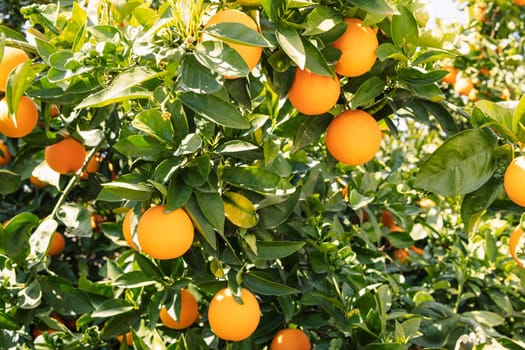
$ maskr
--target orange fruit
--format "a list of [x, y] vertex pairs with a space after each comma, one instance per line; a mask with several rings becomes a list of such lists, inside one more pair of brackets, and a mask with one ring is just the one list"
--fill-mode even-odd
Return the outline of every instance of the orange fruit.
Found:
[[1, 140], [0, 141], [0, 166], [4, 166], [10, 163], [10, 162], [12, 158], [11, 153], [10, 153], [7, 145]]
[[412, 245], [412, 246], [408, 248], [415, 253], [421, 256], [424, 254], [424, 249], [417, 247], [414, 245]]
[[311, 344], [308, 337], [302, 330], [289, 328], [291, 329], [283, 329], [277, 332], [272, 341], [270, 345], [270, 350], [311, 350]]
[[69, 137], [45, 148], [44, 157], [50, 167], [61, 174], [76, 173], [82, 166], [86, 157], [86, 151], [83, 144], [73, 138]]
[[512, 0], [513, 3], [519, 6], [525, 6], [525, 0]]
[[339, 161], [348, 165], [357, 165], [365, 163], [372, 159], [379, 150], [381, 145], [382, 133], [380, 128], [377, 122], [371, 115], [364, 111], [358, 110], [348, 110], [343, 112], [331, 121], [327, 129], [326, 138], [326, 145], [329, 152], [333, 157]]
[[126, 344], [129, 346], [133, 345], [133, 337], [131, 332], [127, 332], [127, 333], [123, 335], [117, 336], [117, 340], [121, 343], [123, 342], [125, 336], [125, 338]]
[[[524, 231], [522, 230], [520, 226], [517, 226], [513, 231], [510, 236], [509, 243], [509, 250], [513, 259], [515, 260], [519, 267], [524, 268], [525, 268], [525, 267], [523, 260], [519, 257], [523, 255], [519, 250], [523, 251], [523, 245], [525, 242], [521, 242], [522, 240], [523, 235]], [[520, 253], [520, 256], [518, 256], [518, 253]]]
[[260, 320], [260, 309], [258, 301], [250, 291], [244, 288], [241, 289], [241, 294], [242, 304], [237, 303], [228, 287], [224, 288], [215, 294], [210, 303], [208, 310], [208, 318], [210, 326], [215, 335], [221, 339], [233, 341], [240, 341], [246, 339], [252, 335], [256, 330]]
[[472, 82], [469, 78], [463, 77], [459, 77], [456, 81], [454, 89], [455, 92], [460, 95], [469, 96], [469, 95], [471, 91], [474, 87]]
[[84, 171], [82, 172], [81, 177], [82, 180], [86, 180], [88, 178], [88, 174], [92, 173], [96, 173], [98, 171], [99, 163], [96, 157], [91, 157]]
[[403, 264], [407, 264], [409, 255], [408, 250], [405, 248], [399, 248], [394, 251], [394, 257], [398, 260]]
[[381, 217], [381, 223], [389, 229], [396, 226], [396, 222], [391, 212], [387, 210], [383, 210]]
[[456, 81], [457, 76], [459, 72], [460, 71], [452, 66], [447, 66], [442, 69], [448, 71], [448, 74], [442, 78], [442, 81], [449, 84], [454, 84]]
[[163, 307], [160, 312], [160, 318], [163, 324], [170, 328], [179, 330], [184, 329], [189, 327], [197, 320], [198, 316], [198, 305], [196, 300], [192, 293], [185, 289], [181, 289], [180, 293], [181, 299], [181, 306], [179, 318], [178, 320], [175, 319], [169, 314], [167, 309]]
[[[232, 9], [226, 9], [218, 12], [210, 18], [204, 26], [205, 28], [214, 24], [225, 23], [240, 23], [253, 30], [259, 31], [257, 24], [250, 16], [238, 10]], [[238, 53], [246, 63], [250, 71], [256, 66], [259, 61], [262, 54], [262, 47], [251, 46], [234, 43], [228, 43], [228, 45]], [[203, 35], [203, 40], [213, 40], [213, 36]], [[224, 77], [227, 78], [237, 78], [235, 77]]]
[[43, 188], [47, 186], [48, 185], [47, 183], [42, 181], [37, 177], [32, 175], [31, 177], [30, 175], [29, 181], [35, 186], [39, 188]]
[[506, 170], [504, 174], [504, 181], [503, 183], [505, 191], [508, 197], [515, 203], [520, 206], [525, 207], [525, 156], [521, 156], [515, 158], [509, 165]]
[[123, 235], [126, 241], [131, 248], [138, 251], [139, 249], [132, 239], [131, 224], [131, 215], [133, 211], [134, 210], [129, 210], [126, 214], [122, 223], [122, 229]]
[[65, 247], [66, 242], [64, 237], [61, 233], [57, 231], [52, 235], [49, 246], [47, 251], [47, 255], [54, 256], [61, 254]]
[[8, 108], [6, 99], [4, 97], [0, 102], [0, 133], [1, 133], [8, 137], [15, 138], [21, 138], [29, 134], [35, 127], [38, 121], [38, 113], [37, 106], [29, 96], [22, 96], [19, 102], [18, 110], [15, 115], [16, 117], [16, 126], [13, 122], [8, 113]]
[[23, 50], [16, 48], [5, 46], [3, 56], [0, 62], [0, 91], [6, 91], [7, 84], [7, 80], [9, 75], [14, 68], [25, 61], [29, 60], [29, 57]]
[[338, 100], [340, 95], [340, 85], [338, 77], [322, 76], [309, 71], [296, 68], [295, 77], [291, 87], [288, 93], [288, 98], [291, 104], [300, 112], [307, 115], [317, 115], [325, 113], [329, 111], [334, 107]]
[[60, 106], [57, 104], [53, 104], [50, 109], [50, 115], [52, 118], [57, 117], [60, 113]]
[[194, 227], [190, 218], [183, 208], [179, 208], [167, 213], [165, 206], [156, 206], [148, 209], [141, 217], [138, 223], [137, 234], [139, 244], [143, 252], [156, 259], [172, 259], [182, 256], [192, 246], [194, 235]]
[[367, 26], [363, 26], [363, 22], [359, 19], [355, 18], [347, 18], [343, 21], [348, 25], [345, 33], [335, 41], [332, 45], [341, 51], [341, 55], [335, 67], [336, 72], [341, 75], [351, 77], [359, 76], [369, 71], [375, 63], [377, 56], [376, 51], [379, 46], [375, 31], [371, 28]]

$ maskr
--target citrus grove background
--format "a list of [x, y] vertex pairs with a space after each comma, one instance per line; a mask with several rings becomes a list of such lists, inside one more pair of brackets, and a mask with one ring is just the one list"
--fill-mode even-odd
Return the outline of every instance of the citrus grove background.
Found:
[[0, 36], [0, 222], [0, 349], [389, 349], [525, 349], [525, 275], [522, 257], [522, 216], [525, 204], [525, 133], [524, 2], [516, 0], [458, 2], [469, 19], [462, 24], [438, 20], [429, 27], [429, 11], [422, 0], [385, 0], [89, 1], [2, 2]]

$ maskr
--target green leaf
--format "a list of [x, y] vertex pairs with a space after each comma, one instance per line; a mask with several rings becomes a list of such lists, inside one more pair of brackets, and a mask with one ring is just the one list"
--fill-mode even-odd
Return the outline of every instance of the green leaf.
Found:
[[297, 241], [257, 241], [257, 257], [261, 259], [267, 260], [271, 260], [280, 259], [288, 256], [296, 252], [304, 246], [305, 242]]
[[422, 105], [426, 107], [427, 111], [431, 113], [435, 118], [438, 122], [444, 131], [449, 135], [454, 134], [458, 132], [458, 127], [455, 122], [453, 117], [447, 109], [439, 103], [426, 100], [418, 100]]
[[472, 310], [474, 311], [469, 311], [462, 314], [463, 317], [474, 319], [477, 323], [485, 325], [492, 328], [505, 324], [505, 318], [500, 315], [496, 313], [484, 310]]
[[386, 85], [384, 81], [380, 78], [376, 76], [373, 76], [368, 79], [362, 83], [356, 91], [351, 101], [351, 105], [353, 109], [373, 103], [376, 97], [383, 93]]
[[262, 295], [275, 296], [295, 294], [299, 293], [300, 291], [294, 288], [292, 288], [280, 283], [274, 282], [275, 279], [268, 275], [262, 272], [258, 271], [251, 271], [251, 272], [243, 274], [243, 286], [254, 292]]
[[414, 343], [424, 347], [442, 347], [446, 344], [448, 339], [455, 327], [458, 327], [458, 323], [460, 316], [454, 313], [448, 306], [432, 301], [425, 301], [418, 305], [412, 312], [412, 313], [425, 316], [421, 322], [420, 329], [421, 335], [412, 339]]
[[110, 201], [120, 201], [124, 199], [129, 200], [138, 201], [142, 201], [149, 200], [154, 191], [152, 187], [146, 185], [140, 184], [135, 184], [115, 181], [110, 183], [102, 184], [103, 188], [98, 195], [97, 200]]
[[93, 232], [91, 226], [91, 213], [86, 207], [76, 203], [68, 203], [61, 205], [57, 212], [57, 218], [65, 225], [68, 232], [76, 236], [81, 237], [91, 237]]
[[267, 40], [258, 32], [241, 23], [226, 22], [224, 23], [219, 23], [208, 26], [204, 29], [204, 32], [224, 42], [249, 46], [264, 47], [269, 47], [271, 46]]
[[294, 192], [294, 189], [289, 183], [285, 182], [276, 174], [265, 169], [252, 166], [245, 166], [243, 167], [232, 167], [224, 168], [222, 176], [222, 179], [232, 185], [251, 190], [264, 194], [277, 194], [282, 195]]
[[178, 178], [173, 178], [170, 182], [168, 186], [168, 193], [167, 198], [166, 209], [170, 211], [177, 209], [185, 205], [185, 204], [190, 197], [193, 192], [193, 187], [189, 186], [182, 181]]
[[394, 10], [383, 0], [348, 0], [348, 2], [368, 12], [371, 12], [377, 14], [382, 14], [386, 15], [394, 13]]
[[202, 156], [192, 160], [183, 170], [181, 175], [183, 180], [188, 186], [195, 187], [199, 187], [203, 185], [206, 181], [210, 172], [211, 168], [210, 160], [209, 156]]
[[43, 295], [43, 299], [47, 305], [53, 308], [53, 310], [63, 315], [69, 315], [74, 314], [79, 315], [92, 312], [94, 308], [88, 296], [77, 288], [73, 287], [69, 281], [62, 277], [50, 276], [45, 276], [45, 278], [40, 279]]
[[396, 47], [391, 43], [387, 42], [379, 45], [378, 49], [376, 50], [377, 58], [382, 62], [390, 58], [395, 59], [402, 61], [406, 61], [407, 57]]
[[341, 16], [333, 9], [327, 6], [320, 5], [315, 7], [307, 16], [302, 35], [307, 36], [317, 35], [322, 34], [331, 30], [338, 24], [342, 22]]
[[186, 92], [179, 97], [183, 104], [190, 108], [201, 116], [219, 125], [232, 128], [241, 129], [246, 129], [250, 127], [250, 125], [244, 118], [237, 109], [225, 101], [213, 95], [196, 94], [191, 92]]
[[147, 160], [157, 160], [163, 157], [167, 150], [164, 143], [163, 143], [156, 138], [151, 136], [139, 135], [130, 135], [122, 139], [121, 139], [114, 144], [114, 149], [126, 156], [140, 158]]
[[271, 229], [275, 228], [287, 220], [288, 218], [293, 212], [299, 200], [301, 193], [300, 189], [297, 189], [293, 194], [289, 196], [269, 197], [270, 203], [259, 203], [258, 211], [259, 215], [258, 227], [264, 229]]
[[[246, 62], [238, 52], [223, 42], [217, 41], [206, 41], [201, 43], [197, 44], [193, 52], [195, 59], [203, 66], [214, 72], [224, 76], [237, 77], [249, 75], [249, 68]], [[212, 90], [215, 84], [210, 81], [206, 81], [210, 84], [210, 90]], [[192, 67], [188, 67], [190, 71], [186, 72], [191, 74]], [[195, 85], [194, 81], [191, 85]]]
[[97, 107], [101, 107], [130, 100], [137, 99], [150, 99], [152, 95], [150, 91], [140, 87], [133, 87], [123, 90], [114, 90], [110, 88], [104, 89], [93, 94], [84, 99], [80, 104], [76, 106], [77, 109], [81, 109]]
[[277, 27], [275, 34], [281, 48], [287, 55], [300, 69], [304, 69], [306, 65], [306, 54], [302, 39], [297, 30], [290, 26], [282, 24]]
[[25, 265], [25, 259], [30, 250], [29, 243], [29, 239], [32, 229], [37, 226], [39, 219], [36, 215], [28, 212], [24, 212], [15, 216], [5, 225], [3, 229], [0, 229], [0, 253], [8, 257], [18, 264]]
[[202, 138], [198, 135], [200, 134], [189, 133], [182, 139], [179, 147], [174, 153], [175, 156], [179, 156], [183, 155], [190, 154], [197, 152], [202, 146]]
[[111, 317], [125, 313], [134, 309], [134, 306], [127, 301], [123, 299], [110, 299], [105, 301], [97, 307], [95, 311], [91, 315], [91, 317], [96, 318], [107, 318]]
[[416, 47], [419, 35], [418, 31], [418, 26], [417, 22], [412, 13], [409, 9], [404, 6], [399, 6], [400, 13], [392, 16], [391, 25], [391, 33], [392, 39], [395, 45], [399, 48], [403, 48], [409, 46], [409, 48]]
[[173, 127], [170, 120], [169, 115], [165, 116], [160, 110], [154, 109], [149, 109], [140, 112], [135, 116], [131, 124], [136, 128], [148, 134], [169, 142], [173, 140], [174, 134]]
[[0, 169], [0, 178], [2, 179], [0, 182], [0, 194], [4, 195], [9, 194], [15, 192], [20, 188], [21, 184], [21, 180], [20, 175], [9, 170], [4, 169]]
[[317, 116], [313, 118], [310, 116], [298, 116], [293, 119], [298, 119], [302, 117], [299, 124], [295, 130], [297, 130], [294, 138], [293, 147], [293, 151], [296, 152], [307, 146], [311, 145], [313, 142], [317, 142], [325, 131], [327, 126], [328, 126], [333, 118], [330, 114], [322, 114], [324, 115]]
[[121, 275], [114, 281], [113, 286], [123, 288], [135, 288], [148, 286], [157, 283], [153, 279], [145, 274], [141, 271], [131, 271]]
[[477, 117], [475, 111], [473, 114], [473, 124], [479, 127], [491, 126], [508, 138], [512, 140], [517, 140], [514, 128], [514, 122], [515, 122], [512, 109], [502, 103], [498, 103], [486, 100], [476, 101], [475, 105], [479, 110], [483, 112], [483, 118]]
[[419, 68], [415, 68], [409, 67], [401, 70], [398, 73], [399, 78], [411, 84], [418, 85], [425, 85], [434, 83], [439, 81], [450, 72], [446, 71], [442, 71], [442, 70], [426, 72]]
[[414, 241], [411, 237], [409, 233], [410, 232], [393, 232], [395, 233], [390, 233], [386, 235], [386, 237], [393, 247], [398, 248], [407, 248], [413, 245]]
[[213, 226], [219, 233], [224, 233], [224, 225], [225, 219], [224, 204], [220, 195], [218, 192], [208, 192], [194, 191], [194, 193], [202, 213], [206, 218]]
[[303, 40], [303, 44], [306, 56], [306, 60], [305, 67], [312, 72], [319, 75], [333, 77], [334, 75], [334, 71], [329, 65], [327, 61], [321, 51], [308, 40]]
[[205, 239], [208, 244], [215, 250], [217, 249], [216, 236], [214, 229], [212, 225], [206, 218], [202, 212], [196, 199], [192, 196], [185, 202], [184, 208], [188, 214], [190, 216], [195, 227], [202, 235]]
[[481, 217], [494, 201], [504, 193], [504, 190], [500, 179], [492, 178], [478, 189], [465, 195], [462, 202], [460, 211], [462, 220], [465, 225], [467, 232], [470, 232], [474, 228]]
[[241, 194], [234, 192], [227, 191], [223, 194], [224, 208], [224, 212], [227, 219], [235, 225], [239, 227], [245, 228], [249, 228], [254, 227], [257, 223], [258, 218], [254, 204], [246, 197]]
[[512, 118], [512, 130], [517, 136], [520, 141], [525, 143], [525, 95], [523, 95], [520, 100], [514, 111]]
[[19, 329], [19, 325], [13, 317], [6, 313], [2, 311], [0, 311], [0, 329], [15, 330]]
[[25, 309], [33, 309], [38, 307], [41, 303], [42, 294], [42, 290], [39, 282], [35, 279], [26, 286], [26, 287], [19, 291], [19, 294], [17, 303], [20, 308]]
[[[196, 51], [195, 55], [189, 54], [185, 55], [182, 64], [181, 78], [186, 88], [193, 92], [203, 94], [211, 94], [219, 91], [222, 87], [216, 76], [215, 77], [210, 70], [217, 71], [216, 67], [222, 67], [223, 62], [218, 63], [217, 61], [210, 62], [211, 58], [209, 56], [212, 54], [202, 51]], [[229, 68], [230, 70], [225, 71], [221, 70], [219, 73], [229, 75], [239, 75], [248, 72], [243, 72]], [[200, 63], [195, 56], [200, 54], [205, 56], [205, 58], [201, 56], [200, 61], [204, 60], [206, 62], [206, 66]], [[205, 48], [210, 45], [202, 44], [202, 48]]]
[[473, 129], [461, 132], [451, 137], [436, 150], [422, 165], [415, 179], [414, 186], [420, 188], [443, 195], [448, 196], [473, 192], [479, 188], [492, 177], [496, 166], [495, 158], [493, 154], [493, 148], [495, 147], [497, 140], [494, 136], [480, 129]]
[[34, 81], [40, 69], [31, 68], [32, 60], [28, 60], [17, 66], [10, 73], [8, 79], [5, 98], [8, 106], [8, 111], [13, 119], [18, 109], [19, 101], [27, 89]]

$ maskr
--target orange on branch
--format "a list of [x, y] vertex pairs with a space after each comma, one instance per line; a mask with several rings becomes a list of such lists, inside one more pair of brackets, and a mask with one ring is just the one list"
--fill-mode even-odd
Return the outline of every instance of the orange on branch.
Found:
[[334, 107], [338, 100], [340, 95], [340, 85], [338, 77], [322, 76], [309, 71], [296, 68], [295, 77], [291, 87], [288, 93], [288, 98], [291, 104], [300, 112], [307, 115], [318, 115], [328, 112]]
[[4, 97], [0, 102], [0, 133], [1, 133], [8, 137], [15, 138], [21, 138], [29, 134], [35, 127], [38, 121], [38, 110], [36, 105], [30, 97], [26, 96], [22, 96], [19, 102], [18, 109], [15, 114], [16, 124], [13, 121], [11, 117], [8, 113], [8, 108], [7, 101]]
[[192, 293], [185, 289], [181, 289], [180, 294], [181, 299], [180, 306], [180, 314], [178, 319], [173, 318], [165, 307], [162, 308], [160, 312], [160, 318], [163, 324], [170, 328], [179, 330], [184, 329], [189, 327], [197, 320], [198, 316], [198, 305], [196, 300]]
[[[257, 24], [252, 18], [243, 12], [233, 9], [229, 9], [225, 10], [221, 10], [211, 17], [204, 26], [205, 28], [215, 24], [224, 23], [240, 23], [253, 30], [259, 31]], [[256, 66], [260, 59], [262, 54], [262, 47], [245, 45], [236, 43], [226, 43], [241, 56], [246, 63], [250, 71]], [[203, 40], [209, 40], [213, 38], [207, 34], [203, 35]], [[235, 77], [224, 77], [227, 78], [237, 78]]]
[[173, 259], [181, 256], [187, 252], [193, 243], [194, 233], [194, 227], [190, 218], [184, 209], [179, 208], [170, 212], [165, 213], [166, 207], [161, 205], [149, 208], [141, 217], [138, 224], [137, 231], [138, 242], [143, 252], [156, 259]]
[[7, 82], [9, 75], [14, 68], [25, 61], [29, 60], [29, 57], [23, 50], [16, 48], [5, 46], [3, 56], [0, 62], [0, 91], [6, 91], [7, 86]]
[[49, 184], [45, 182], [40, 180], [38, 177], [31, 175], [29, 179], [30, 183], [39, 188], [43, 188], [47, 186]]
[[52, 235], [49, 246], [48, 245], [47, 255], [54, 256], [56, 256], [62, 253], [62, 252], [65, 248], [65, 244], [66, 244], [64, 236], [59, 232], [57, 231]]
[[81, 177], [82, 180], [86, 180], [88, 178], [88, 174], [92, 173], [96, 173], [98, 171], [99, 163], [99, 162], [95, 156], [94, 156], [89, 159], [89, 160], [84, 171], [82, 172]]
[[514, 159], [509, 165], [506, 170], [504, 174], [504, 181], [503, 183], [505, 191], [508, 197], [515, 203], [520, 206], [525, 207], [525, 156], [519, 156]]
[[0, 141], [0, 166], [4, 166], [10, 163], [12, 158], [12, 157], [7, 145], [1, 140]]
[[215, 335], [221, 339], [233, 341], [240, 341], [246, 339], [252, 335], [256, 330], [260, 320], [260, 309], [258, 301], [255, 297], [249, 290], [242, 288], [241, 294], [242, 304], [237, 303], [231, 292], [228, 288], [224, 288], [215, 294], [209, 305], [208, 314], [208, 318], [210, 326]]
[[524, 231], [518, 225], [513, 231], [510, 236], [509, 243], [509, 250], [512, 257], [520, 268], [525, 268], [524, 261], [521, 257], [523, 254], [523, 250], [525, 242], [522, 242], [523, 235]]
[[336, 72], [341, 75], [351, 77], [359, 76], [369, 71], [375, 63], [377, 57], [376, 52], [379, 45], [375, 31], [371, 27], [363, 26], [363, 21], [356, 18], [347, 18], [343, 21], [348, 25], [345, 33], [335, 41], [332, 45], [341, 51], [341, 55], [335, 67]]
[[458, 69], [453, 67], [454, 66], [447, 66], [442, 69], [448, 71], [448, 74], [442, 78], [442, 81], [449, 84], [454, 84], [456, 81], [457, 76], [459, 72], [459, 70]]
[[333, 157], [339, 161], [348, 165], [359, 165], [370, 161], [380, 149], [382, 137], [382, 132], [377, 122], [371, 115], [364, 111], [360, 110], [348, 110], [343, 112], [331, 121], [327, 129], [326, 138], [326, 145], [329, 152]]
[[50, 167], [61, 174], [76, 173], [82, 166], [86, 157], [86, 151], [83, 144], [73, 138], [69, 137], [45, 148], [44, 157]]
[[271, 342], [270, 346], [270, 350], [311, 350], [311, 345], [310, 341], [308, 337], [302, 330], [298, 329], [293, 329], [283, 329], [277, 332]]
[[125, 340], [126, 344], [129, 346], [133, 345], [133, 337], [131, 332], [127, 332], [127, 333], [123, 335], [117, 336], [117, 340], [121, 343]]
[[519, 6], [525, 6], [525, 0], [512, 0], [513, 3]]
[[126, 214], [122, 223], [122, 230], [124, 238], [128, 244], [131, 248], [138, 251], [139, 249], [133, 240], [132, 236], [131, 227], [131, 217], [133, 210], [129, 210]]

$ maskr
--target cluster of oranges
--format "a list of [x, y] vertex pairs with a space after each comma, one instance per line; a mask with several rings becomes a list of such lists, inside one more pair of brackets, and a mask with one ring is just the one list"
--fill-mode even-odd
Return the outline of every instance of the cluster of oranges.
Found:
[[[348, 165], [357, 165], [362, 164], [372, 159], [380, 148], [382, 133], [375, 119], [368, 113], [358, 110], [343, 112], [334, 119], [327, 129], [326, 144], [329, 153], [337, 160]], [[332, 44], [336, 48], [342, 53], [335, 66], [335, 71], [339, 76], [354, 77], [362, 75], [369, 71], [377, 60], [376, 51], [378, 44], [376, 33], [371, 27], [364, 26], [362, 20], [355, 18], [348, 18], [344, 20], [347, 26], [345, 33]], [[319, 115], [329, 112], [336, 104], [340, 96], [340, 84], [338, 76], [325, 76], [317, 74], [306, 69], [296, 68], [294, 80], [288, 93], [288, 98], [291, 104], [300, 112], [306, 115]], [[241, 11], [230, 9], [217, 12], [204, 26], [220, 23], [229, 22], [241, 23], [257, 31], [257, 26], [253, 19]], [[262, 48], [238, 44], [229, 44], [246, 62], [250, 70], [256, 66], [261, 56]]]

